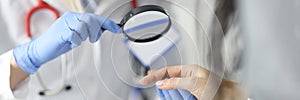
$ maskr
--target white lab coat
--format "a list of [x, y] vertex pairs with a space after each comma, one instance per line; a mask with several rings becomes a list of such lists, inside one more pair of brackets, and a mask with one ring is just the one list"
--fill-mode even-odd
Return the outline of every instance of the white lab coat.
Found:
[[10, 82], [9, 84], [10, 78], [9, 80], [10, 74], [10, 67], [7, 66], [10, 66], [10, 59], [8, 59], [11, 55], [13, 53], [9, 52], [0, 56], [1, 69], [1, 73], [2, 75], [0, 77], [1, 78], [0, 83], [1, 81], [0, 90], [0, 94], [1, 92], [0, 98], [1, 100], [8, 99], [13, 99], [13, 95], [10, 89]]
[[[122, 41], [122, 35], [109, 34], [109, 32], [105, 32], [97, 43], [92, 44], [87, 41], [67, 54], [68, 64], [68, 75], [67, 84], [72, 84], [72, 89], [69, 91], [63, 92], [56, 95], [43, 97], [38, 95], [38, 92], [42, 89], [36, 78], [36, 74], [31, 76], [21, 84], [12, 92], [9, 87], [9, 82], [10, 68], [9, 62], [12, 52], [10, 51], [1, 55], [0, 62], [1, 79], [0, 82], [0, 98], [11, 99], [13, 98], [35, 100], [54, 99], [69, 99], [73, 100], [90, 99], [116, 100], [117, 99], [128, 99], [133, 87], [125, 81], [118, 73], [122, 73], [121, 76], [130, 76], [132, 71], [128, 65], [120, 66], [114, 66], [111, 53], [112, 53], [113, 44], [118, 45], [117, 48], [118, 56], [126, 60], [119, 62], [128, 62], [128, 59], [133, 59], [133, 57], [128, 54], [128, 50]], [[174, 19], [181, 30], [182, 37], [181, 41], [158, 60], [153, 66], [157, 68], [157, 66], [160, 67], [169, 65], [190, 64], [197, 64], [206, 67], [207, 69], [211, 69], [211, 54], [208, 40], [213, 36], [205, 33], [210, 25], [204, 25], [204, 30], [201, 29], [195, 30], [200, 27], [193, 27], [195, 21], [189, 12], [183, 10], [178, 6], [168, 6], [167, 10]], [[1, 14], [7, 25], [8, 33], [12, 37], [11, 39], [18, 45], [27, 42], [24, 24], [24, 17], [26, 13], [32, 6], [36, 4], [36, 0], [25, 1], [1, 0]], [[60, 57], [44, 65], [38, 70], [48, 87], [53, 88], [60, 84]], [[33, 23], [35, 23], [32, 33], [41, 33], [51, 24], [53, 16], [43, 16], [46, 12], [40, 12], [39, 17], [33, 16]], [[150, 1], [138, 2], [141, 4], [147, 4], [170, 5], [165, 0], [163, 4], [158, 1]], [[189, 10], [193, 10], [193, 3], [184, 3], [179, 0], [173, 2], [176, 3], [181, 4]], [[148, 98], [153, 99], [157, 98], [154, 90], [145, 90]], [[108, 8], [114, 8], [107, 3], [99, 12], [106, 12], [103, 9], [112, 10]], [[65, 7], [59, 7], [59, 4], [58, 4], [53, 6], [63, 12], [69, 9]], [[201, 21], [206, 21], [203, 23], [210, 23], [212, 19], [199, 17]], [[208, 8], [199, 8], [201, 12], [205, 12]], [[214, 3], [208, 2], [208, 6], [213, 8]], [[50, 19], [50, 21], [45, 21], [43, 17]], [[100, 53], [100, 58], [94, 57]], [[210, 13], [202, 13], [208, 16]], [[223, 42], [217, 41], [218, 44]], [[94, 64], [99, 64], [99, 61], [101, 66]], [[7, 9], [11, 9], [8, 12]], [[33, 34], [37, 36], [39, 34]], [[100, 51], [94, 51], [96, 50], [102, 50]]]

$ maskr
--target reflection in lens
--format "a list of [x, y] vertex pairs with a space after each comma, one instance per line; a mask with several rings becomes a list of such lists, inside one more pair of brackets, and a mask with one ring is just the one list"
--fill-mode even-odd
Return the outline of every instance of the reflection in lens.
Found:
[[130, 37], [136, 39], [147, 39], [161, 34], [167, 30], [170, 22], [168, 17], [166, 14], [156, 11], [148, 11], [136, 15], [129, 19], [126, 23], [123, 28], [125, 33], [126, 34]]

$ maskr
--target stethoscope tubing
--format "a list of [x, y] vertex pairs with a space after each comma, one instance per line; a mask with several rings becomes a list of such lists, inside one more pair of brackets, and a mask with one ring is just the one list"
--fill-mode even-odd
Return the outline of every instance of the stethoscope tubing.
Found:
[[26, 15], [25, 21], [25, 25], [27, 37], [31, 38], [32, 37], [31, 33], [31, 29], [30, 25], [31, 26], [30, 24], [32, 15], [37, 11], [38, 11], [43, 9], [48, 10], [54, 14], [56, 19], [60, 18], [59, 17], [59, 13], [56, 9], [52, 7], [42, 0], [38, 0], [38, 5], [29, 10], [29, 11]]
[[[43, 90], [39, 92], [39, 95], [45, 96], [57, 94], [64, 90], [70, 90], [71, 88], [71, 86], [70, 85], [66, 85], [67, 69], [67, 62], [66, 55], [62, 55], [61, 58], [61, 68], [62, 78], [61, 85], [53, 89], [48, 89], [41, 77], [40, 73], [38, 71], [37, 74], [38, 82], [40, 83], [43, 89]], [[52, 7], [42, 0], [38, 0], [38, 5], [29, 10], [29, 11], [26, 15], [25, 21], [25, 25], [27, 37], [32, 38], [31, 31], [31, 26], [30, 24], [32, 15], [36, 12], [43, 9], [52, 12], [55, 16], [56, 19], [60, 18], [59, 17], [59, 13], [56, 9]]]

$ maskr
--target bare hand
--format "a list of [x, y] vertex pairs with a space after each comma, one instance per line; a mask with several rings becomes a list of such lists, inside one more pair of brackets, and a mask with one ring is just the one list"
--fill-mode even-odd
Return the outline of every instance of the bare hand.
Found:
[[[196, 65], [182, 65], [180, 66], [173, 66], [164, 68], [157, 70], [151, 70], [149, 71], [147, 76], [146, 76], [142, 79], [140, 81], [141, 84], [145, 85], [156, 82], [157, 87], [164, 90], [180, 89], [184, 89], [189, 91], [198, 99], [202, 98], [201, 97], [201, 95], [207, 82], [207, 79], [209, 75], [209, 71], [205, 69], [200, 66]], [[166, 78], [170, 78], [165, 80], [162, 80]]]

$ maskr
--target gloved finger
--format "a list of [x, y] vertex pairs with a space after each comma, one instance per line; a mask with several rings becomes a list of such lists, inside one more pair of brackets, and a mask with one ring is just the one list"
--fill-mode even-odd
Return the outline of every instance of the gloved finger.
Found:
[[83, 14], [79, 17], [81, 18], [78, 18], [79, 21], [85, 23], [87, 27], [89, 39], [91, 43], [93, 43], [97, 41], [98, 40], [102, 33], [101, 27], [99, 22], [98, 22], [96, 17], [93, 16], [97, 16], [97, 15], [85, 13], [86, 14]]
[[88, 35], [88, 29], [86, 24], [82, 22], [80, 22], [77, 24], [77, 28], [75, 28], [76, 33], [80, 36], [81, 40], [81, 41], [85, 41], [87, 39]]
[[82, 25], [85, 23], [80, 23], [78, 19], [79, 18], [77, 17], [81, 15], [78, 13], [71, 12], [67, 12], [67, 13], [63, 15], [67, 16], [71, 16], [65, 19], [64, 18], [64, 22], [69, 29], [71, 33], [71, 34], [62, 33], [66, 35], [63, 35], [63, 39], [67, 39], [64, 41], [68, 41], [71, 42], [71, 48], [77, 47], [77, 46], [81, 44], [82, 41], [86, 39], [86, 36], [83, 36], [85, 35], [80, 33], [85, 33], [86, 29], [85, 25]]
[[99, 22], [101, 27], [114, 33], [120, 33], [121, 31], [121, 27], [111, 20], [107, 18], [101, 16], [97, 16], [98, 22]]
[[78, 35], [79, 34], [74, 31], [74, 35], [73, 33], [70, 39], [72, 40], [68, 40], [71, 42], [71, 46], [69, 47], [74, 48], [80, 45], [82, 41], [81, 37]]
[[139, 81], [141, 84], [146, 85], [157, 81], [160, 80], [170, 77], [180, 77], [181, 73], [182, 66], [177, 66], [175, 67], [167, 67], [160, 69], [156, 71], [153, 71], [152, 74], [149, 74], [143, 78]]
[[177, 89], [178, 91], [181, 95], [183, 99], [184, 100], [195, 100], [197, 99], [193, 96], [194, 95], [189, 92], [189, 91], [181, 89]]
[[[172, 99], [173, 100], [184, 100], [182, 96], [178, 90], [176, 89], [172, 90], [167, 90], [169, 93]], [[166, 90], [165, 89], [165, 91], [166, 91]]]
[[165, 98], [165, 97], [162, 90], [156, 87], [156, 90], [158, 94], [161, 99]]
[[89, 26], [88, 30], [89, 28], [89, 39], [91, 43], [95, 43], [94, 42], [98, 41], [98, 40], [102, 34], [102, 32], [100, 24], [99, 25], [95, 19], [91, 19], [92, 22], [90, 22]]
[[156, 84], [157, 87], [164, 90], [180, 89], [184, 89], [190, 91], [192, 93], [198, 90], [203, 90], [205, 86], [206, 80], [202, 79], [203, 78], [193, 77], [187, 77], [183, 78], [172, 78], [164, 80], [158, 81]]
[[61, 18], [65, 16], [68, 18], [64, 19], [65, 24], [67, 25], [70, 30], [75, 30], [77, 28], [77, 24], [79, 23], [78, 17], [79, 18], [81, 14], [73, 12], [66, 12]]
[[[84, 28], [84, 25], [81, 25], [84, 23], [79, 24], [77, 23], [81, 23], [76, 19], [76, 16], [65, 20], [65, 25], [66, 23], [68, 27], [71, 33], [72, 34], [64, 35], [63, 39], [67, 39], [66, 41], [72, 42], [71, 43], [71, 48], [74, 48], [80, 45], [82, 41], [84, 41], [86, 39], [83, 33], [81, 37], [81, 33], [84, 32], [84, 30], [80, 31], [76, 27], [80, 26], [80, 28]], [[70, 37], [72, 38], [67, 38]], [[77, 25], [74, 25], [75, 24]]]
[[164, 90], [162, 90], [163, 94], [164, 94], [164, 98], [161, 99], [165, 100], [172, 100], [172, 99], [168, 91]]
[[[163, 100], [169, 99], [170, 100], [197, 100], [196, 97], [195, 97], [188, 91], [179, 89], [171, 90], [162, 90], [158, 88], [156, 88], [156, 90], [160, 98]], [[166, 95], [168, 96], [165, 96]]]

